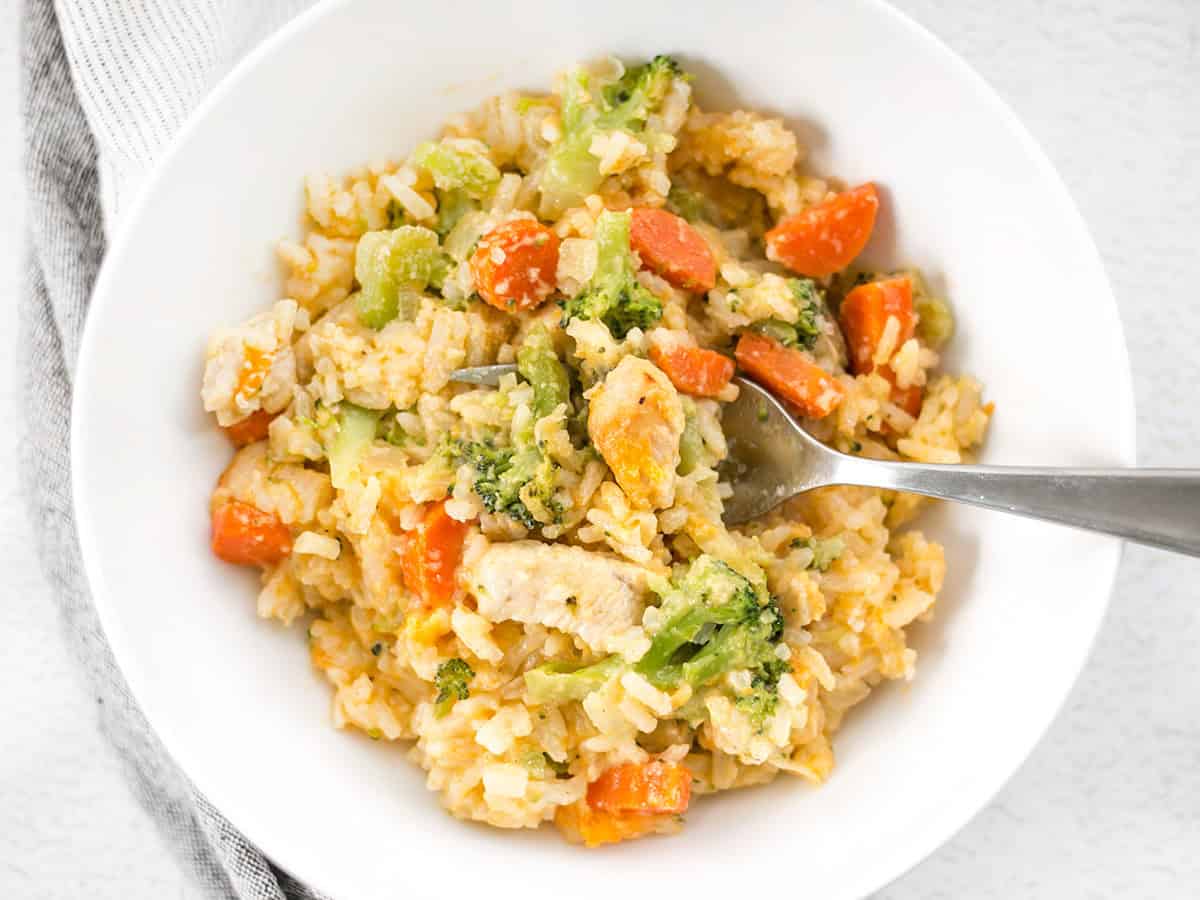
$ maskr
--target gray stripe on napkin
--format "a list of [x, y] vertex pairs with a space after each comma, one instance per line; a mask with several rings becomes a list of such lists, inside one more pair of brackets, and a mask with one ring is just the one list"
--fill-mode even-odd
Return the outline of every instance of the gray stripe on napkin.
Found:
[[[115, 749], [136, 798], [157, 825], [164, 839], [212, 897], [248, 900], [315, 900], [319, 896], [279, 871], [195, 790], [167, 755], [132, 698], [112, 656], [91, 602], [82, 570], [71, 505], [69, 462], [69, 421], [72, 377], [89, 296], [105, 249], [96, 144], [77, 95], [53, 0], [24, 0], [21, 68], [25, 164], [28, 193], [28, 240], [24, 289], [19, 308], [19, 380], [24, 401], [20, 463], [22, 487], [39, 552], [73, 650], [95, 696], [102, 731]], [[86, 13], [104, 7], [106, 0], [59, 5]]]

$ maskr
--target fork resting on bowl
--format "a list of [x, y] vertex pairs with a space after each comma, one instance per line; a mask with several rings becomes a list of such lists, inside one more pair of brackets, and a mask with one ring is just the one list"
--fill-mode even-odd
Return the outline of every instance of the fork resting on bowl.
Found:
[[[812, 437], [775, 397], [752, 380], [735, 376], [740, 396], [724, 406], [722, 426], [729, 437], [729, 455], [721, 467], [721, 478], [732, 486], [732, 495], [725, 500], [724, 520], [734, 525], [762, 515], [791, 497], [822, 486], [851, 485], [900, 491], [960, 502], [1116, 536], [1139, 543], [1200, 557], [1200, 469], [1122, 468], [1069, 468], [931, 464], [868, 459], [839, 452]], [[515, 365], [496, 365], [456, 370], [453, 381], [494, 386], [503, 375], [517, 371]]]

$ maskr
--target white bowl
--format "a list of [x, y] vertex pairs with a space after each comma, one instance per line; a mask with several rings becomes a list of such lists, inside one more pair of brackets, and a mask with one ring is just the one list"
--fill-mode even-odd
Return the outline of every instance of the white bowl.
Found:
[[552, 833], [511, 833], [464, 824], [445, 815], [402, 749], [335, 731], [329, 721], [330, 691], [309, 665], [302, 628], [285, 631], [255, 619], [255, 576], [218, 563], [208, 551], [207, 495], [231, 451], [199, 405], [203, 345], [210, 331], [265, 307], [281, 290], [272, 241], [298, 232], [302, 176], [405, 152], [446, 117], [508, 87], [544, 88], [565, 63], [610, 52], [632, 58], [675, 52], [695, 74], [700, 100], [712, 108], [737, 104], [785, 115], [811, 146], [815, 170], [883, 186], [886, 212], [869, 252], [879, 264], [919, 264], [953, 301], [961, 328], [946, 367], [978, 374], [998, 408], [984, 458], [991, 463], [1131, 465], [1134, 429], [1127, 359], [1113, 298], [1092, 241], [1057, 175], [1014, 117], [978, 76], [927, 33], [879, 1], [738, 4], [695, 0], [685, 6], [616, 0], [580, 11], [549, 1], [455, 7], [359, 0], [329, 3], [303, 16], [253, 53], [203, 104], [155, 174], [112, 246], [94, 296], [75, 383], [73, 470], [79, 531], [86, 567], [108, 637], [139, 702], [172, 754], [203, 793], [282, 867], [339, 899], [445, 895], [499, 898], [564, 893], [581, 900], [685, 889], [697, 900], [785, 885], [807, 896], [852, 897], [875, 890], [928, 854], [980, 809], [1029, 753], [1073, 685], [1102, 618], [1121, 549], [1114, 540], [963, 508], [941, 507], [922, 527], [946, 544], [951, 574], [934, 623], [914, 628], [920, 659], [913, 684], [884, 690], [854, 712], [836, 742], [838, 767], [820, 790], [791, 779], [698, 802], [682, 835], [583, 852]]

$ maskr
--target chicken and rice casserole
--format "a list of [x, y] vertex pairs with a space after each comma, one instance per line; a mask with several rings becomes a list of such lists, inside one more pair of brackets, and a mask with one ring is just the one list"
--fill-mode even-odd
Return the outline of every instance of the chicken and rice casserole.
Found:
[[[213, 550], [223, 561], [261, 567], [260, 616], [306, 626], [312, 662], [331, 683], [333, 724], [404, 749], [453, 815], [511, 829], [553, 821], [569, 839], [591, 846], [679, 829], [693, 796], [768, 782], [783, 773], [820, 785], [834, 768], [832, 739], [846, 713], [885, 679], [912, 679], [916, 662], [905, 628], [930, 616], [947, 569], [942, 548], [910, 525], [921, 499], [850, 486], [813, 491], [742, 527], [722, 524], [722, 404], [736, 397], [735, 369], [775, 392], [829, 445], [867, 457], [957, 464], [982, 440], [991, 410], [974, 378], [937, 373], [938, 352], [954, 330], [950, 311], [915, 271], [869, 272], [855, 266], [881, 202], [873, 184], [847, 188], [805, 170], [804, 149], [780, 119], [750, 111], [704, 112], [694, 102], [688, 76], [668, 57], [626, 68], [615, 60], [566, 70], [551, 94], [505, 94], [448, 121], [439, 139], [418, 145], [405, 160], [306, 180], [306, 236], [281, 243], [284, 300], [209, 340], [202, 402], [238, 448], [211, 498]], [[458, 367], [515, 363], [497, 388], [451, 382]]]

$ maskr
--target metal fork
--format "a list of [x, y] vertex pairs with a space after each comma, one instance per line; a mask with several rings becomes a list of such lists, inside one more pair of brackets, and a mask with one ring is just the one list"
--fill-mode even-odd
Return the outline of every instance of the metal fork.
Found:
[[[943, 465], [875, 460], [844, 454], [819, 442], [767, 391], [747, 378], [735, 377], [740, 390], [738, 399], [724, 406], [722, 426], [729, 440], [729, 455], [721, 467], [721, 478], [732, 486], [732, 496], [726, 499], [724, 517], [727, 524], [738, 524], [765, 513], [792, 496], [819, 487], [838, 485], [864, 486], [926, 495], [1108, 534], [1144, 544], [1200, 557], [1200, 469], [1078, 468]], [[516, 371], [515, 365], [500, 365], [457, 370], [452, 379], [473, 384], [496, 384], [502, 375]]]

